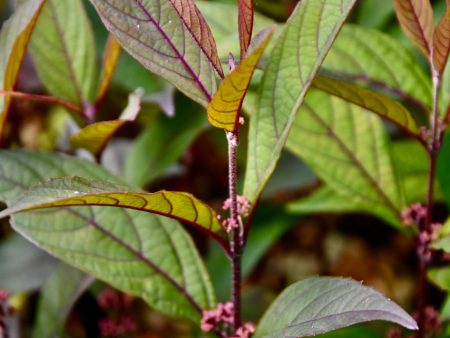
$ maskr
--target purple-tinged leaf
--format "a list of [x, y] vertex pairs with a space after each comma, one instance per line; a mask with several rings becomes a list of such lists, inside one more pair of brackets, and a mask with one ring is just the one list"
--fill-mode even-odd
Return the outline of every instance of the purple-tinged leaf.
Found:
[[424, 54], [428, 58], [431, 56], [434, 26], [433, 21], [433, 11], [429, 0], [394, 0], [394, 7], [397, 17], [404, 32], [411, 40]]
[[238, 19], [239, 31], [240, 43], [241, 59], [243, 59], [246, 53], [251, 41], [253, 28], [254, 14], [254, 9], [253, 0], [238, 0]]
[[450, 50], [450, 1], [447, 0], [446, 5], [446, 9], [440, 21], [435, 29], [433, 39], [433, 53], [434, 63], [436, 68], [441, 75], [444, 71], [449, 58]]
[[378, 320], [393, 322], [415, 331], [418, 327], [414, 319], [400, 307], [377, 291], [350, 279], [338, 278], [316, 278], [307, 279], [294, 284], [287, 288], [274, 302], [261, 320], [256, 332], [254, 338], [286, 338], [309, 337], [324, 333], [359, 323]]
[[[189, 10], [181, 15], [173, 1], [167, 0], [90, 0], [101, 17], [108, 30], [112, 32], [125, 50], [151, 71], [163, 77], [192, 99], [206, 107], [217, 88], [216, 69], [211, 61], [211, 55], [215, 55], [215, 47], [211, 40], [211, 35], [205, 31], [200, 31], [202, 26], [205, 30], [206, 24], [194, 4], [189, 5]], [[205, 45], [205, 41], [210, 42]]]

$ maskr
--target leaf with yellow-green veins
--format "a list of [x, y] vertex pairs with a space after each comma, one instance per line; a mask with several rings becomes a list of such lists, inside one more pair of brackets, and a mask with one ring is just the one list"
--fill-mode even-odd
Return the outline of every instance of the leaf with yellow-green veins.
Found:
[[[37, 18], [44, 3], [44, 0], [28, 0], [19, 6], [9, 20], [4, 23], [0, 32], [0, 91], [9, 91], [13, 89], [16, 81], [17, 75], [27, 47], [31, 34], [36, 22]], [[0, 95], [0, 140], [3, 134], [8, 111], [11, 101], [10, 97]]]
[[247, 168], [244, 185], [244, 194], [252, 203], [256, 200], [274, 170], [289, 133], [290, 128], [301, 105], [304, 97], [312, 81], [355, 2], [354, 0], [304, 0], [299, 3], [287, 23], [284, 31], [271, 54], [270, 61], [265, 71], [260, 87], [256, 110], [252, 115], [250, 123]]
[[[68, 264], [86, 273], [99, 279], [122, 291], [141, 298], [157, 310], [172, 316], [187, 318], [199, 324], [203, 309], [213, 309], [216, 304], [214, 292], [208, 274], [191, 238], [179, 223], [175, 220], [149, 213], [130, 209], [95, 206], [67, 207], [31, 211], [11, 216], [11, 223], [15, 230], [32, 242]], [[55, 177], [78, 175], [91, 180], [109, 180], [109, 186], [114, 185], [124, 186], [125, 183], [94, 163], [55, 153], [42, 153], [2, 150], [0, 154], [0, 199], [10, 206], [21, 196], [42, 181]]]
[[450, 1], [448, 0], [446, 2], [446, 9], [434, 32], [433, 41], [433, 52], [434, 64], [439, 73], [441, 74], [444, 72], [446, 65], [448, 61], [450, 50]]
[[433, 11], [429, 0], [394, 0], [394, 7], [397, 17], [404, 32], [411, 40], [422, 52], [428, 59], [431, 54], [433, 39], [434, 24], [433, 21]]
[[333, 190], [341, 196], [352, 201], [359, 206], [384, 219], [396, 219], [405, 205], [404, 193], [394, 168], [389, 147], [389, 140], [379, 117], [359, 107], [334, 96], [329, 95], [313, 88], [308, 94], [294, 123], [286, 145], [287, 149], [299, 157]]
[[241, 58], [242, 60], [250, 44], [252, 36], [254, 16], [254, 7], [253, 0], [238, 0], [238, 27], [240, 40], [240, 44]]
[[99, 86], [96, 97], [96, 101], [98, 102], [102, 100], [110, 84], [114, 74], [114, 72], [118, 63], [121, 52], [121, 47], [115, 37], [111, 34], [110, 34], [107, 41], [103, 57], [103, 63]]
[[274, 31], [274, 27], [270, 27], [256, 36], [253, 42], [253, 48], [251, 47], [248, 54], [234, 70], [230, 74], [225, 77], [218, 90], [209, 104], [207, 111], [209, 120], [212, 125], [232, 132], [236, 131], [239, 125], [239, 120], [241, 108], [252, 77], [256, 67]]
[[20, 212], [46, 208], [73, 206], [110, 206], [133, 209], [157, 214], [171, 218], [190, 224], [224, 244], [227, 239], [227, 235], [217, 218], [217, 214], [208, 206], [188, 193], [181, 192], [161, 191], [153, 193], [132, 190], [127, 186], [112, 183], [100, 180], [89, 180], [78, 177], [63, 177], [45, 181], [33, 187], [13, 204], [0, 213], [0, 218]]
[[81, 107], [87, 102], [94, 103], [97, 78], [96, 50], [93, 31], [82, 1], [78, 0], [69, 1], [47, 0], [40, 15], [31, 39], [30, 49], [33, 60], [40, 78], [50, 94], [59, 98], [71, 101]]
[[187, 1], [185, 5], [177, 0], [90, 0], [96, 9], [107, 28], [117, 39], [124, 49], [150, 71], [164, 78], [170, 82], [190, 98], [206, 107], [217, 88], [216, 75], [221, 73], [214, 41], [206, 22], [192, 0]]
[[313, 81], [313, 87], [332, 95], [336, 96], [361, 107], [373, 112], [390, 121], [409, 134], [417, 138], [420, 138], [420, 134], [419, 129], [416, 124], [409, 111], [401, 104], [393, 100], [388, 97], [373, 91], [366, 89], [354, 84], [330, 78], [319, 76]]
[[101, 153], [109, 141], [113, 136], [123, 125], [129, 121], [134, 121], [141, 108], [142, 91], [139, 89], [129, 95], [129, 101], [128, 105], [121, 115], [118, 120], [103, 121], [101, 122], [93, 123], [83, 128], [71, 137], [70, 140], [71, 145], [76, 148], [82, 148], [86, 149], [93, 154], [97, 155]]

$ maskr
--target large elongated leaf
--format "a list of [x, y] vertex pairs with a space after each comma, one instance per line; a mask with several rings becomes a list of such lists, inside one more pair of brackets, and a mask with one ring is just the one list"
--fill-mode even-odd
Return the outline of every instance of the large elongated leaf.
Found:
[[206, 45], [203, 37], [209, 42], [209, 34], [205, 33], [206, 25], [197, 10], [194, 3], [190, 0], [185, 13], [180, 13], [178, 9], [182, 9], [178, 1], [160, 0], [91, 0], [106, 26], [116, 37], [123, 47], [149, 70], [163, 77], [172, 83], [185, 94], [205, 107], [217, 89], [215, 68], [210, 61], [210, 55], [206, 50], [213, 50], [212, 44]]
[[[142, 298], [152, 306], [159, 310], [174, 316], [183, 316], [197, 322], [201, 316], [201, 308], [210, 308], [216, 305], [210, 281], [200, 258], [191, 239], [176, 221], [142, 212], [118, 208], [96, 207], [85, 206], [83, 207], [68, 207], [36, 211], [13, 216], [12, 223], [15, 229], [30, 240], [67, 263], [110, 284], [123, 291]], [[0, 199], [10, 205], [32, 186], [45, 179], [72, 174], [79, 175], [93, 179], [107, 179], [118, 184], [123, 183], [95, 164], [70, 157], [54, 154], [0, 151]]]
[[431, 105], [431, 80], [419, 65], [413, 55], [395, 39], [377, 30], [354, 25], [346, 24], [343, 28], [326, 58], [323, 64], [324, 68], [344, 77], [362, 81], [373, 85], [377, 85], [382, 89], [388, 88], [394, 93], [398, 92], [402, 97], [418, 101], [426, 105]]
[[363, 204], [374, 213], [384, 218], [396, 218], [404, 206], [404, 198], [394, 171], [389, 150], [388, 138], [378, 117], [357, 106], [353, 105], [338, 98], [314, 90], [309, 93], [295, 121], [287, 143], [287, 148], [295, 154], [301, 157], [326, 184], [340, 194], [345, 196], [359, 204]]
[[230, 74], [226, 76], [210, 103], [207, 110], [209, 122], [216, 127], [222, 128], [228, 131], [236, 131], [239, 125], [239, 119], [242, 105], [255, 69], [273, 33], [274, 27], [265, 30], [255, 37], [253, 49]]
[[240, 42], [241, 60], [246, 52], [250, 44], [252, 36], [254, 16], [254, 9], [253, 0], [238, 0], [238, 21]]
[[349, 279], [337, 278], [310, 278], [294, 284], [286, 289], [274, 302], [261, 320], [254, 337], [257, 338], [309, 337], [359, 323], [377, 320], [389, 321], [414, 330], [418, 328], [414, 319], [397, 305], [385, 297], [380, 293], [357, 282]]
[[396, 14], [401, 26], [405, 33], [416, 45], [424, 54], [428, 58], [431, 54], [434, 28], [433, 19], [433, 11], [429, 0], [394, 0], [394, 7]]
[[[18, 7], [11, 18], [3, 24], [0, 34], [0, 91], [9, 91], [13, 89], [20, 66], [33, 29], [40, 11], [44, 3], [44, 0], [29, 0]], [[3, 135], [5, 122], [7, 118], [7, 114], [11, 101], [10, 97], [0, 96], [0, 140]]]
[[245, 196], [253, 201], [257, 198], [274, 169], [288, 135], [296, 114], [310, 85], [312, 80], [326, 55], [355, 1], [351, 0], [306, 0], [300, 2], [286, 25], [285, 30], [272, 53], [270, 62], [265, 72], [261, 83], [259, 100], [257, 104], [257, 109], [252, 116], [250, 124], [248, 157], [244, 188]]
[[409, 112], [403, 105], [385, 96], [353, 84], [325, 77], [318, 77], [313, 81], [313, 86], [327, 93], [341, 98], [345, 100], [375, 113], [391, 121], [408, 133], [416, 137], [419, 137], [419, 129]]
[[52, 0], [47, 0], [34, 30], [30, 46], [33, 59], [40, 78], [50, 93], [54, 96], [71, 101], [81, 106], [87, 102], [93, 102], [97, 83], [96, 57], [95, 42], [91, 26], [81, 0], [66, 1]]
[[450, 2], [447, 0], [446, 3], [446, 10], [443, 15], [434, 32], [433, 41], [433, 51], [434, 63], [438, 71], [442, 74], [448, 61], [450, 50]]

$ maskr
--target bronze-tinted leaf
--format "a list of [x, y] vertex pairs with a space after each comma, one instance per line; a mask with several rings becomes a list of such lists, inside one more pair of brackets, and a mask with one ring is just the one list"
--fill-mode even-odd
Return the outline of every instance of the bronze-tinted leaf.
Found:
[[427, 58], [430, 57], [433, 35], [434, 26], [433, 23], [433, 11], [429, 0], [394, 0], [394, 7], [396, 14], [401, 26], [405, 33], [417, 46], [424, 54]]
[[254, 15], [254, 11], [253, 0], [238, 0], [238, 12], [239, 10], [238, 19], [239, 30], [241, 53], [241, 59], [243, 59], [246, 52], [250, 44], [251, 39], [252, 35]]
[[447, 1], [447, 6], [443, 16], [440, 21], [435, 30], [433, 40], [433, 49], [434, 64], [439, 73], [442, 74], [448, 61], [450, 50], [450, 1]]
[[103, 63], [99, 86], [96, 99], [97, 102], [102, 100], [110, 84], [120, 56], [121, 49], [120, 45], [114, 36], [111, 33], [108, 38], [103, 57]]

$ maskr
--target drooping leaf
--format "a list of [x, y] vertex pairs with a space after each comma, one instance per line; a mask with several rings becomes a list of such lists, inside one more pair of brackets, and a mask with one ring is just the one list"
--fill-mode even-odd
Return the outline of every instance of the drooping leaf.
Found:
[[124, 175], [127, 181], [140, 187], [145, 187], [156, 178], [160, 177], [184, 152], [192, 143], [196, 137], [208, 124], [206, 117], [200, 106], [180, 95], [181, 96], [176, 98], [175, 116], [171, 118], [163, 116], [149, 125], [135, 140], [128, 154], [125, 162]]
[[377, 30], [350, 24], [346, 24], [340, 33], [328, 54], [323, 64], [323, 68], [345, 78], [362, 82], [398, 94], [402, 99], [415, 100], [427, 106], [431, 106], [431, 80], [417, 62], [414, 56], [394, 38]]
[[71, 136], [70, 141], [71, 145], [76, 148], [82, 148], [86, 149], [93, 154], [97, 155], [101, 153], [108, 142], [117, 131], [128, 121], [134, 121], [141, 108], [142, 91], [138, 90], [129, 95], [129, 101], [127, 106], [121, 115], [118, 120], [104, 121], [90, 124]]
[[[237, 25], [231, 24], [239, 21], [238, 6], [234, 3], [226, 3], [197, 0], [196, 3], [209, 25], [216, 40], [219, 58], [224, 60], [228, 60], [228, 56], [230, 52], [235, 55], [239, 55], [240, 51], [240, 47], [236, 42], [239, 38], [239, 34]], [[274, 24], [274, 21], [257, 12], [254, 15], [254, 24], [253, 31], [258, 32], [269, 26]], [[223, 20], [223, 18], [227, 18], [227, 20]]]
[[[41, 9], [45, 0], [29, 0], [18, 7], [10, 19], [3, 24], [0, 33], [0, 91], [9, 91], [13, 89], [16, 82], [17, 75], [27, 46], [33, 29]], [[0, 140], [3, 136], [7, 116], [8, 110], [11, 102], [11, 98], [7, 96], [0, 96]]]
[[[15, 230], [37, 245], [69, 264], [112, 285], [118, 289], [141, 298], [158, 310], [173, 316], [188, 318], [196, 322], [200, 320], [202, 308], [214, 308], [215, 298], [208, 275], [191, 239], [176, 221], [139, 211], [116, 208], [83, 206], [58, 208], [23, 213], [12, 217], [12, 224]], [[124, 183], [100, 167], [92, 163], [71, 157], [55, 154], [1, 151], [0, 156], [0, 199], [11, 205], [30, 188], [39, 182], [52, 177], [78, 175], [96, 180], [103, 179], [120, 184]]]
[[394, 7], [397, 17], [404, 32], [419, 49], [424, 53], [425, 57], [429, 58], [431, 54], [434, 28], [433, 19], [433, 11], [429, 0], [394, 0]]
[[414, 319], [396, 304], [385, 297], [380, 293], [353, 280], [340, 278], [310, 278], [294, 284], [287, 288], [274, 302], [261, 320], [254, 338], [308, 337], [320, 334], [359, 323], [378, 320], [393, 322], [413, 330], [418, 328]]
[[11, 294], [22, 292], [29, 292], [39, 289], [54, 269], [57, 262], [55, 259], [42, 250], [25, 240], [20, 236], [15, 234], [0, 242], [0, 255], [1, 267], [0, 272], [1, 288], [5, 289]]
[[102, 100], [111, 82], [121, 54], [121, 48], [119, 43], [112, 34], [110, 34], [107, 41], [103, 57], [102, 73], [101, 73], [99, 86], [97, 91], [96, 100], [98, 102]]
[[254, 16], [254, 9], [253, 0], [238, 0], [238, 23], [240, 42], [241, 60], [242, 60], [250, 44], [252, 37], [253, 26]]
[[190, 10], [181, 15], [172, 1], [166, 0], [91, 0], [106, 26], [115, 36], [125, 50], [151, 71], [166, 79], [195, 101], [206, 107], [217, 87], [216, 80], [216, 71], [206, 50], [212, 46], [200, 46], [197, 34], [204, 34], [200, 29], [203, 25], [198, 12], [193, 3], [186, 7]]
[[407, 109], [401, 104], [383, 95], [347, 82], [342, 81], [320, 76], [315, 79], [312, 86], [320, 90], [343, 99], [375, 113], [386, 119], [394, 123], [403, 130], [417, 138], [421, 137], [420, 136], [419, 128]]
[[253, 42], [254, 46], [240, 63], [223, 81], [220, 85], [218, 90], [212, 99], [208, 107], [208, 118], [212, 125], [232, 132], [236, 131], [239, 125], [239, 120], [241, 108], [252, 77], [255, 69], [274, 31], [274, 27], [270, 27], [259, 34]]
[[31, 54], [39, 76], [45, 86], [51, 95], [71, 101], [81, 107], [88, 102], [93, 103], [96, 88], [97, 76], [96, 51], [94, 37], [90, 23], [81, 0], [66, 1], [52, 0], [47, 0], [43, 8], [33, 33], [30, 45]]
[[441, 75], [444, 71], [445, 67], [448, 62], [450, 51], [450, 2], [446, 0], [446, 10], [440, 21], [435, 29], [433, 39], [433, 54], [434, 62], [435, 66]]
[[94, 280], [94, 278], [85, 274], [78, 270], [64, 264], [60, 263], [47, 280], [41, 291], [37, 308], [37, 316], [33, 331], [33, 338], [43, 338], [64, 337], [64, 328], [66, 320], [71, 310], [75, 303], [91, 284]]
[[200, 230], [205, 232], [223, 243], [227, 240], [227, 235], [217, 218], [216, 213], [209, 207], [188, 193], [180, 192], [161, 191], [154, 193], [147, 193], [140, 191], [132, 191], [130, 187], [101, 180], [90, 180], [75, 176], [69, 177], [57, 178], [42, 182], [31, 189], [8, 208], [0, 212], [0, 218], [21, 212], [45, 208], [88, 205], [95, 206], [110, 206], [133, 209], [161, 215], [182, 221], [191, 224]]
[[361, 205], [362, 204], [374, 214], [387, 219], [397, 218], [399, 213], [404, 208], [404, 198], [394, 171], [389, 149], [388, 137], [379, 118], [359, 107], [337, 98], [312, 89], [308, 95], [294, 123], [287, 142], [287, 149], [302, 158], [325, 183], [336, 192]]
[[260, 88], [260, 93], [256, 111], [252, 116], [250, 123], [247, 171], [245, 176], [244, 193], [250, 201], [255, 201], [274, 169], [288, 135], [296, 114], [302, 103], [307, 90], [354, 3], [354, 0], [306, 0], [300, 2], [287, 23], [284, 31], [272, 53], [269, 64], [264, 74]]

